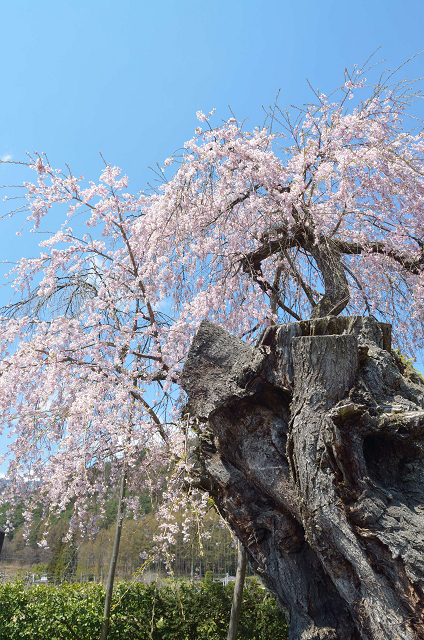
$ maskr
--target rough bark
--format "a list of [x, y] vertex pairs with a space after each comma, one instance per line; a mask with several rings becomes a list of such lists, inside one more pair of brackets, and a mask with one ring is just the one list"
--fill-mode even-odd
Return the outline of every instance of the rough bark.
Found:
[[424, 637], [424, 383], [391, 351], [390, 326], [365, 317], [326, 317], [268, 328], [255, 349], [208, 321], [203, 322], [193, 341], [183, 373], [183, 385], [188, 395], [189, 409], [199, 422], [199, 484], [213, 495], [219, 509], [245, 547], [250, 562], [289, 613], [290, 639], [303, 640], [414, 640]]

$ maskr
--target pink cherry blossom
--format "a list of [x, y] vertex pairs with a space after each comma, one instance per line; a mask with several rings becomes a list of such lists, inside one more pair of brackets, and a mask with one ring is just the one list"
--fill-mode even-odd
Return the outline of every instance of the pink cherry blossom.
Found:
[[[394, 90], [381, 84], [370, 90], [357, 72], [346, 78], [338, 101], [322, 94], [293, 121], [283, 110], [273, 112], [273, 126], [246, 131], [234, 118], [204, 132], [200, 128], [188, 143], [172, 177], [156, 192], [131, 195], [118, 167], [105, 166], [97, 183], [52, 168], [45, 156], [35, 154], [28, 161], [37, 176], [26, 187], [29, 225], [38, 230], [50, 209], [67, 207], [60, 228], [40, 243], [41, 251], [37, 258], [22, 258], [8, 276], [15, 296], [1, 314], [0, 424], [15, 437], [10, 445], [9, 483], [0, 500], [13, 506], [24, 500], [26, 524], [31, 525], [34, 508], [42, 506], [46, 521], [74, 503], [69, 537], [80, 531], [94, 534], [104, 514], [104, 503], [115, 491], [124, 466], [128, 471], [128, 509], [139, 517], [137, 495], [144, 490], [163, 493], [161, 532], [156, 542], [169, 556], [176, 529], [175, 507], [188, 510], [183, 534], [200, 525], [209, 497], [188, 491], [193, 475], [193, 454], [197, 429], [181, 412], [184, 402], [177, 381], [199, 322], [206, 317], [252, 343], [269, 323], [306, 318], [323, 295], [323, 282], [312, 253], [296, 240], [300, 231], [312, 238], [310, 247], [330, 242], [339, 249], [351, 296], [343, 313], [373, 315], [393, 323], [399, 346], [412, 355], [423, 346], [424, 294], [424, 132], [405, 128], [406, 83]], [[363, 91], [363, 100], [346, 112], [346, 99]], [[197, 119], [208, 124], [213, 115], [198, 111]], [[84, 233], [74, 232], [82, 218], [86, 224]], [[255, 257], [263, 250], [259, 268], [253, 267]], [[97, 505], [96, 518], [90, 506]]]

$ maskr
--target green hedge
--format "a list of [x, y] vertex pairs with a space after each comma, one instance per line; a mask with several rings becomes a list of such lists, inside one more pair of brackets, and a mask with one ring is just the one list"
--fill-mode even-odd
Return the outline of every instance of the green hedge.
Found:
[[[226, 640], [234, 585], [223, 586], [219, 583], [202, 582], [198, 587], [192, 584], [178, 583], [160, 587], [137, 584], [130, 586], [126, 583], [118, 583], [114, 592], [109, 640]], [[101, 585], [89, 584], [65, 583], [59, 587], [43, 585], [30, 587], [27, 591], [22, 581], [0, 585], [0, 640], [94, 640], [99, 639], [104, 599], [104, 589]], [[287, 626], [283, 615], [270, 595], [252, 583], [245, 588], [238, 636], [239, 640], [285, 640], [287, 636]]]

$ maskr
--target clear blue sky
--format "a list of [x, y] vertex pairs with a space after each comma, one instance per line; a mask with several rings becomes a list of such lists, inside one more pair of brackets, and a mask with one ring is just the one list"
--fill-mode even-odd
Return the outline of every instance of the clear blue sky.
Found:
[[[165, 159], [191, 137], [197, 123], [195, 111], [216, 108], [218, 118], [229, 117], [228, 104], [239, 119], [249, 118], [250, 128], [263, 122], [262, 104], [271, 104], [281, 86], [280, 105], [300, 104], [311, 99], [306, 77], [326, 94], [341, 83], [344, 67], [362, 63], [380, 45], [379, 57], [387, 58], [386, 66], [392, 69], [424, 48], [424, 2], [417, 0], [358, 0], [351, 2], [328, 0], [232, 0], [207, 2], [190, 0], [163, 0], [155, 4], [144, 0], [123, 0], [119, 3], [108, 0], [70, 0], [66, 2], [47, 0], [15, 0], [2, 3], [0, 31], [1, 52], [0, 158], [24, 159], [24, 150], [46, 152], [53, 166], [62, 167], [68, 162], [74, 173], [96, 180], [102, 167], [99, 150], [108, 162], [121, 166], [130, 178], [130, 187], [135, 192], [144, 187], [151, 176], [147, 167]], [[0, 225], [0, 260], [13, 260], [28, 252], [35, 253], [34, 236], [15, 237], [16, 224], [8, 219]], [[424, 55], [410, 62], [404, 73], [410, 78], [424, 75]], [[16, 182], [24, 175], [0, 164], [0, 184]]]
[[[229, 104], [239, 119], [248, 118], [251, 128], [263, 121], [262, 103], [269, 106], [281, 86], [280, 105], [300, 104], [311, 99], [306, 79], [327, 93], [341, 83], [344, 67], [363, 62], [375, 48], [381, 45], [379, 56], [387, 59], [386, 66], [393, 68], [424, 47], [424, 3], [417, 0], [357, 0], [353, 2], [320, 1], [234, 0], [207, 2], [188, 0], [164, 0], [155, 4], [144, 0], [123, 0], [119, 3], [108, 0], [70, 0], [66, 3], [48, 0], [15, 0], [2, 3], [0, 34], [1, 47], [0, 158], [24, 159], [24, 150], [46, 152], [53, 166], [62, 167], [66, 161], [75, 173], [96, 180], [101, 170], [100, 149], [108, 162], [121, 166], [131, 179], [130, 186], [135, 192], [143, 188], [151, 175], [147, 167], [165, 159], [191, 136], [197, 123], [195, 111], [217, 109], [217, 118], [227, 118]], [[13, 222], [0, 225], [0, 259], [13, 259], [25, 252], [30, 238], [16, 239]], [[408, 77], [424, 75], [423, 55], [409, 64], [405, 72]], [[18, 181], [21, 175], [1, 165], [0, 184]]]

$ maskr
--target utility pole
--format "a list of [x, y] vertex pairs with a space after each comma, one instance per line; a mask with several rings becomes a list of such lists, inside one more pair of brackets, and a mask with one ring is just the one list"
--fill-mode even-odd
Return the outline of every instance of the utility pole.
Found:
[[106, 593], [100, 640], [106, 640], [108, 635], [109, 628], [111, 604], [114, 580], [118, 557], [124, 513], [123, 512], [124, 506], [123, 502], [125, 497], [127, 475], [124, 467], [121, 478], [117, 516], [114, 544], [106, 588]]
[[236, 640], [242, 602], [243, 596], [243, 591], [246, 568], [246, 552], [240, 541], [238, 541], [238, 560], [232, 607], [231, 611], [229, 628], [227, 640]]

